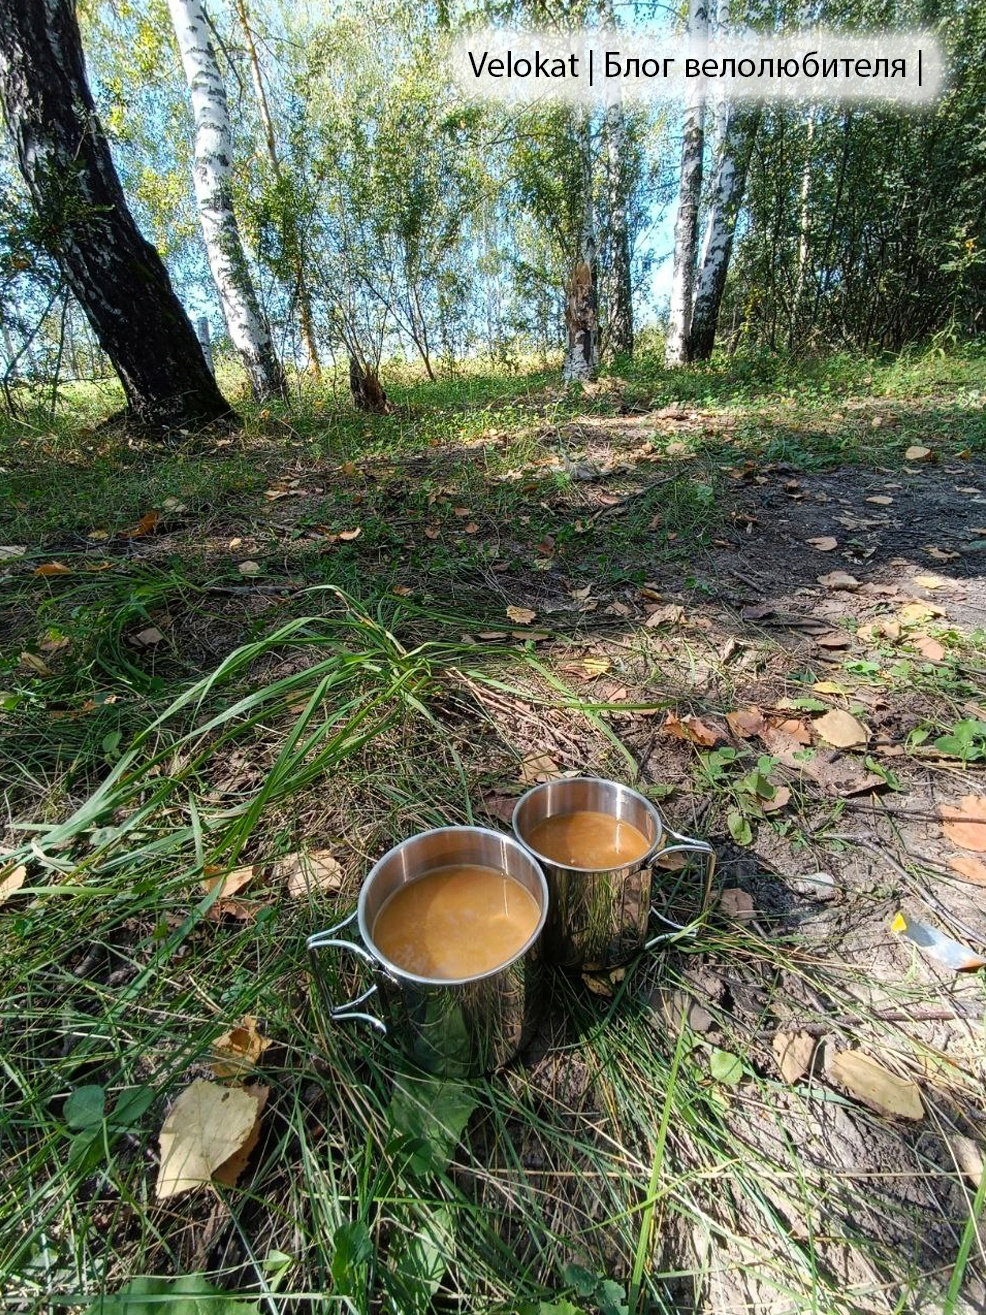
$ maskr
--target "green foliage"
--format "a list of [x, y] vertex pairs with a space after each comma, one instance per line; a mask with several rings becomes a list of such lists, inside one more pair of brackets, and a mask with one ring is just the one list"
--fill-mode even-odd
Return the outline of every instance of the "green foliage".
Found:
[[259, 1315], [260, 1305], [258, 1301], [234, 1296], [215, 1287], [201, 1273], [173, 1279], [150, 1277], [135, 1278], [113, 1295], [96, 1298], [86, 1309], [86, 1315], [165, 1315], [234, 1315]]

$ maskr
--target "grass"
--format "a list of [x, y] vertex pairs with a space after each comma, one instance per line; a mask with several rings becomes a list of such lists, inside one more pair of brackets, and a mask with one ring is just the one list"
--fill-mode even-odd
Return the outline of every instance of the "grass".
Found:
[[[398, 411], [369, 421], [307, 393], [285, 410], [251, 410], [229, 447], [200, 436], [161, 452], [91, 430], [107, 397], [77, 396], [56, 420], [28, 415], [3, 433], [5, 540], [28, 551], [7, 561], [0, 712], [8, 864], [26, 864], [26, 884], [0, 907], [3, 1201], [0, 1205], [0, 1277], [13, 1310], [174, 1308], [196, 1296], [211, 1309], [633, 1314], [736, 1308], [831, 1312], [968, 1308], [981, 1278], [982, 1188], [969, 1190], [948, 1149], [982, 1119], [980, 1058], [923, 1016], [954, 1007], [979, 1026], [982, 984], [942, 982], [916, 957], [879, 958], [889, 910], [927, 894], [948, 919], [969, 920], [887, 794], [864, 819], [889, 857], [829, 921], [793, 898], [774, 864], [802, 853], [820, 868], [860, 846], [852, 798], [831, 799], [789, 773], [795, 801], [782, 818], [763, 815], [755, 773], [772, 776], [777, 762], [740, 743], [734, 756], [656, 735], [664, 708], [711, 718], [746, 702], [781, 697], [829, 707], [810, 686], [833, 675], [860, 697], [877, 694], [928, 736], [886, 763], [916, 795], [924, 771], [974, 780], [976, 757], [925, 770], [920, 754], [984, 696], [982, 631], [934, 625], [949, 654], [938, 666], [891, 642], [816, 669], [770, 638], [723, 620], [724, 586], [710, 555], [733, 528], [734, 494], [774, 461], [803, 472], [900, 462], [900, 446], [933, 435], [945, 462], [982, 450], [981, 351], [871, 362], [742, 360], [669, 375], [646, 353], [590, 398], [564, 390], [547, 374], [388, 384]], [[755, 923], [712, 913], [694, 936], [592, 981], [553, 975], [547, 1021], [527, 1062], [482, 1082], [442, 1084], [410, 1075], [387, 1040], [327, 1023], [308, 979], [304, 937], [349, 910], [369, 863], [403, 835], [446, 822], [502, 825], [491, 801], [515, 796], [536, 752], [568, 768], [639, 781], [680, 829], [714, 838], [727, 883], [753, 892]], [[270, 1089], [260, 1142], [238, 1185], [156, 1201], [157, 1132], [180, 1089], [211, 1071], [213, 1041], [246, 1015], [271, 1039], [256, 1078]], [[921, 1084], [928, 1117], [915, 1128], [867, 1111], [826, 1075], [829, 1051], [859, 1045]], [[301, 849], [330, 849], [343, 867], [343, 889], [292, 898], [278, 863]], [[810, 1068], [793, 1083], [779, 1078], [771, 1040], [786, 1025], [819, 1038]], [[648, 628], [634, 612], [642, 586], [683, 600], [684, 622]], [[244, 864], [255, 871], [232, 910], [202, 878]], [[685, 418], [635, 434], [641, 408], [677, 402]], [[131, 532], [169, 497], [183, 505], [145, 535]], [[750, 843], [729, 834], [734, 811], [751, 822]], [[507, 605], [536, 610], [535, 626], [507, 620]], [[57, 559], [68, 573], [37, 577], [32, 568]], [[611, 470], [583, 480], [582, 463]]]

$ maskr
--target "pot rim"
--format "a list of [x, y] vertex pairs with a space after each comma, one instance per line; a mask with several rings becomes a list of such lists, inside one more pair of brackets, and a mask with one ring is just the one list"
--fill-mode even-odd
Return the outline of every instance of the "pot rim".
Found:
[[[361, 939], [367, 949], [390, 976], [401, 981], [434, 987], [452, 987], [465, 985], [495, 976], [513, 964], [530, 950], [542, 932], [548, 916], [549, 894], [547, 881], [540, 862], [534, 853], [511, 835], [488, 828], [469, 826], [446, 826], [432, 829], [409, 836], [386, 852], [373, 866], [361, 885], [357, 908], [357, 920]], [[389, 960], [378, 947], [366, 925], [366, 905], [368, 892], [377, 873], [397, 852], [424, 837], [440, 833], [475, 834], [489, 836], [520, 849], [524, 858], [531, 863], [538, 879], [542, 896], [538, 921], [532, 933], [515, 954], [486, 972], [459, 978], [429, 977], [410, 972]]]
[[[564, 871], [584, 874], [615, 873], [645, 865], [658, 852], [668, 828], [659, 809], [641, 793], [633, 788], [613, 779], [590, 776], [579, 776], [544, 782], [533, 787], [522, 795], [515, 806], [512, 816], [512, 828], [514, 837], [538, 862]], [[588, 782], [618, 787], [640, 800], [646, 811], [652, 815], [656, 825], [655, 839], [645, 853], [635, 860], [608, 868], [584, 867], [558, 862], [537, 850], [522, 837], [518, 820], [521, 808], [529, 798], [553, 786], [557, 787], [566, 781], [577, 782]]]

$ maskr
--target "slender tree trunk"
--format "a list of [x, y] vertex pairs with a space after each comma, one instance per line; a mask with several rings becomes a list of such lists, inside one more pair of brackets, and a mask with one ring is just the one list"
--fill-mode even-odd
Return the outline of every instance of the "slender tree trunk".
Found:
[[[296, 214], [292, 211], [287, 212], [286, 219], [289, 254], [293, 269], [301, 335], [309, 360], [311, 370], [316, 380], [321, 380], [321, 363], [315, 337], [311, 295], [305, 268], [303, 248]], [[280, 185], [284, 179], [277, 148], [273, 123], [247, 7], [246, 0], [235, 0], [237, 12], [245, 37], [252, 78], [269, 158], [275, 178]]]
[[595, 379], [599, 369], [599, 343], [596, 248], [593, 195], [591, 119], [587, 112], [584, 119], [583, 174], [583, 219], [579, 256], [567, 282], [565, 319], [568, 339], [562, 377], [567, 381]]
[[626, 127], [621, 90], [617, 81], [606, 110], [605, 127], [611, 258], [609, 308], [609, 345], [614, 354], [632, 355], [634, 346], [631, 267], [631, 256], [627, 220], [626, 156]]
[[175, 294], [158, 252], [142, 237], [128, 209], [88, 87], [79, 30], [71, 0], [0, 0], [0, 97], [22, 171], [51, 250], [121, 380], [132, 417], [151, 426], [187, 426], [230, 416], [230, 409], [207, 368], [193, 328]]
[[723, 132], [720, 156], [712, 191], [712, 199], [706, 226], [689, 336], [688, 355], [690, 360], [707, 360], [712, 353], [737, 219], [748, 172], [753, 145], [761, 114], [760, 106], [747, 110], [731, 109]]
[[[689, 361], [689, 343], [696, 274], [699, 211], [702, 187], [704, 131], [705, 88], [702, 79], [697, 79], [694, 88], [689, 90], [685, 111], [678, 207], [674, 233], [673, 270], [668, 333], [664, 361], [669, 368], [684, 365]], [[701, 61], [708, 34], [707, 0], [689, 0], [689, 27], [690, 49]]]
[[195, 124], [194, 181], [197, 204], [211, 270], [218, 291], [230, 337], [244, 364], [254, 397], [259, 400], [286, 393], [285, 375], [273, 349], [269, 328], [262, 314], [242, 244], [232, 201], [232, 137], [228, 104], [202, 0], [168, 0], [190, 93]]
[[817, 106], [812, 104], [807, 122], [805, 157], [803, 165], [799, 196], [798, 247], [797, 267], [788, 334], [788, 347], [792, 350], [800, 332], [802, 318], [801, 313], [807, 282], [810, 251], [810, 232], [811, 218], [810, 199], [813, 157], [813, 146], [817, 113]]

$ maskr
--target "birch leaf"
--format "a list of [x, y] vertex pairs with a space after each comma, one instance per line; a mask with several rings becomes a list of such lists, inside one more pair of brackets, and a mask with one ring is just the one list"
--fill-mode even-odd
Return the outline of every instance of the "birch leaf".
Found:
[[674, 712], [669, 712], [662, 728], [667, 735], [706, 747], [713, 747], [722, 737], [718, 731], [708, 726], [697, 717], [690, 714], [681, 719]]
[[772, 1049], [782, 1076], [787, 1083], [793, 1084], [800, 1080], [809, 1070], [816, 1043], [815, 1038], [805, 1031], [795, 1033], [777, 1032], [773, 1038]]
[[26, 879], [27, 871], [25, 865], [19, 864], [12, 868], [0, 869], [0, 906], [4, 903], [14, 894], [23, 887]]
[[912, 637], [912, 642], [917, 650], [929, 661], [933, 663], [941, 663], [945, 657], [945, 649], [938, 641], [924, 634], [917, 634]]
[[868, 1055], [858, 1050], [847, 1050], [836, 1054], [830, 1064], [832, 1074], [839, 1083], [866, 1105], [879, 1113], [916, 1120], [922, 1119], [925, 1112], [918, 1085], [914, 1082], [897, 1077]]
[[859, 721], [848, 713], [841, 710], [833, 710], [814, 720], [812, 724], [815, 731], [827, 742], [837, 748], [846, 749], [865, 746], [869, 738], [868, 731]]
[[240, 1175], [246, 1167], [250, 1157], [259, 1141], [261, 1130], [261, 1115], [270, 1093], [270, 1088], [257, 1084], [244, 1089], [256, 1100], [256, 1115], [254, 1125], [243, 1145], [236, 1151], [213, 1172], [213, 1180], [231, 1188], [235, 1186]]
[[531, 609], [511, 605], [506, 608], [506, 614], [509, 619], [516, 624], [524, 625], [528, 625], [532, 623], [536, 617], [537, 613]]
[[210, 1182], [214, 1171], [240, 1150], [250, 1137], [258, 1118], [258, 1098], [245, 1088], [231, 1088], [198, 1078], [180, 1094], [164, 1122], [159, 1137], [161, 1159], [155, 1191], [158, 1200], [164, 1200]]
[[218, 883], [222, 883], [219, 899], [225, 899], [235, 894], [249, 883], [258, 874], [255, 864], [232, 869], [223, 875], [214, 868], [207, 868], [205, 877], [201, 884], [206, 893], [212, 892]]
[[764, 729], [765, 725], [763, 714], [759, 707], [751, 706], [745, 709], [740, 709], [726, 714], [726, 720], [734, 734], [739, 738], [746, 739], [760, 735]]
[[274, 876], [286, 879], [288, 892], [293, 898], [304, 898], [313, 892], [337, 892], [342, 888], [343, 870], [338, 860], [327, 850], [317, 850], [310, 853], [295, 853], [278, 860], [274, 867]]
[[921, 462], [926, 462], [933, 459], [934, 453], [932, 449], [921, 445], [912, 445], [906, 449], [904, 456], [905, 461], [914, 463]]
[[256, 1016], [246, 1015], [227, 1032], [216, 1038], [212, 1045], [213, 1060], [210, 1065], [217, 1077], [241, 1079], [256, 1066], [266, 1049], [271, 1045], [271, 1041], [259, 1033]]

